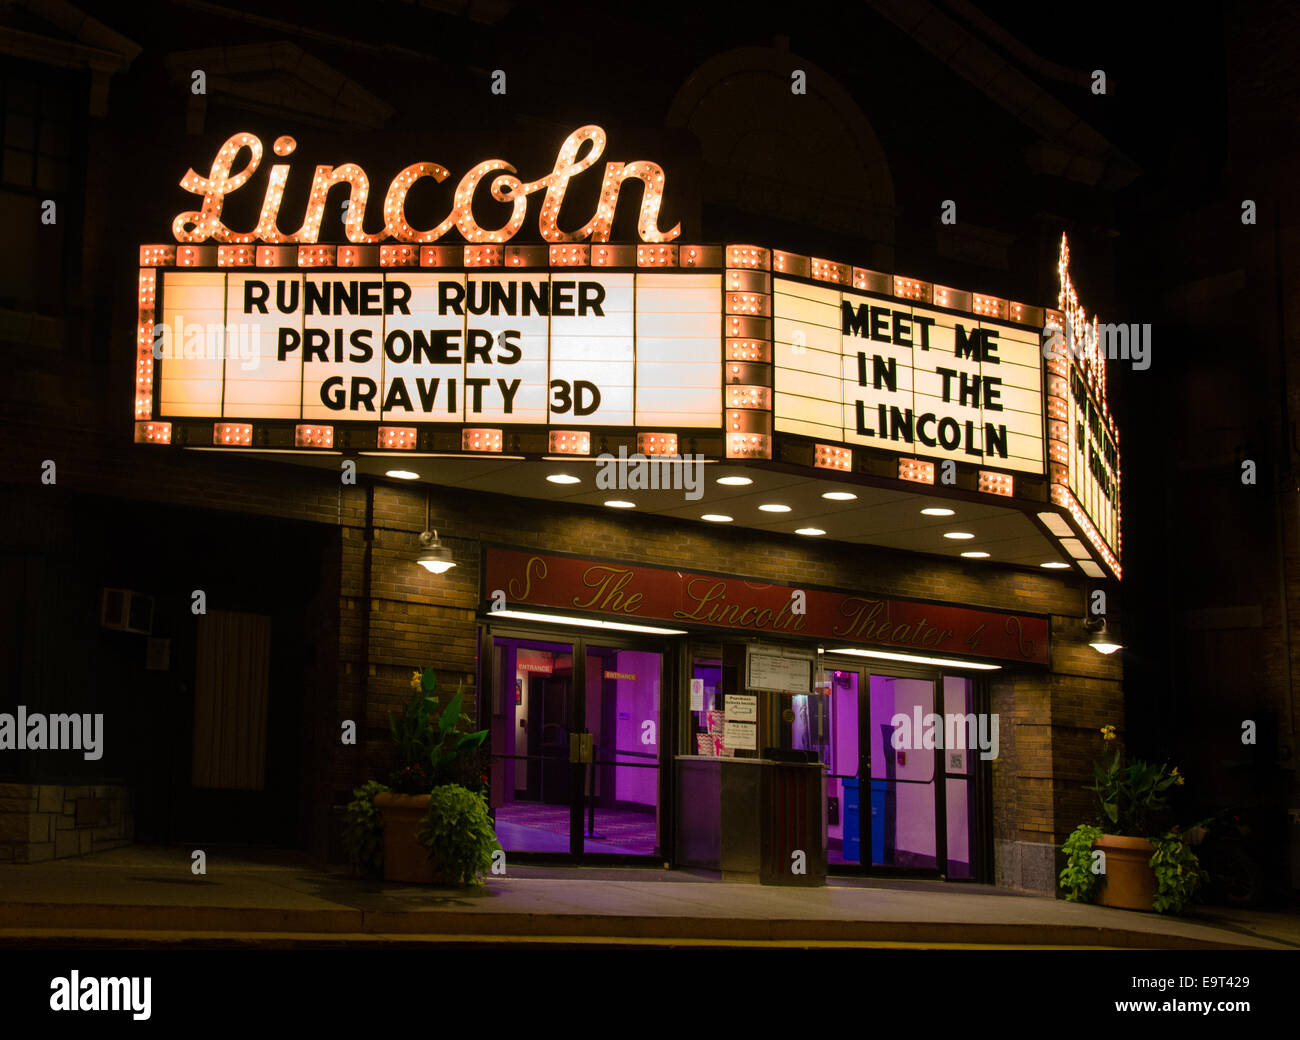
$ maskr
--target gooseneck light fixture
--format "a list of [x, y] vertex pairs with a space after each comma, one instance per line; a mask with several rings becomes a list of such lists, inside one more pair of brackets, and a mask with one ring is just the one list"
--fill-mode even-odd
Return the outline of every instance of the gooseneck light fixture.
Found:
[[1118, 634], [1108, 626], [1105, 615], [1099, 617], [1086, 619], [1084, 627], [1092, 633], [1089, 645], [1096, 651], [1104, 655], [1109, 655], [1123, 648], [1118, 639]]
[[416, 558], [417, 564], [434, 574], [442, 574], [456, 566], [450, 549], [441, 543], [437, 531], [431, 528], [431, 498], [426, 494], [426, 528], [419, 536], [421, 549]]

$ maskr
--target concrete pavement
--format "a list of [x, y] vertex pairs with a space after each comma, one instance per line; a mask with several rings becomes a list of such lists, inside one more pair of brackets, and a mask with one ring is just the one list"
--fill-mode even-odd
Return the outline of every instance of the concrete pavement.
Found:
[[7, 947], [120, 943], [330, 945], [482, 942], [813, 945], [823, 944], [1152, 948], [1300, 949], [1300, 915], [1204, 910], [1183, 919], [1071, 903], [987, 887], [935, 882], [848, 878], [814, 890], [725, 883], [705, 874], [641, 869], [512, 867], [476, 891], [355, 880], [343, 873], [318, 869], [288, 853], [209, 850], [206, 876], [191, 875], [189, 850], [132, 846], [94, 856], [33, 864], [0, 866], [0, 945]]

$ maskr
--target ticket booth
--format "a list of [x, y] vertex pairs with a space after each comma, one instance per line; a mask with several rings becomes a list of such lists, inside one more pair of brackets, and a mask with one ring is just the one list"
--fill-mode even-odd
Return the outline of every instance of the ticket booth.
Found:
[[719, 870], [724, 879], [801, 887], [826, 883], [826, 766], [816, 751], [794, 747], [782, 734], [810, 720], [796, 716], [794, 697], [814, 694], [816, 649], [729, 641], [716, 647], [694, 646], [690, 655], [689, 703], [684, 714], [683, 751], [675, 760], [678, 823], [676, 857], [679, 864]]

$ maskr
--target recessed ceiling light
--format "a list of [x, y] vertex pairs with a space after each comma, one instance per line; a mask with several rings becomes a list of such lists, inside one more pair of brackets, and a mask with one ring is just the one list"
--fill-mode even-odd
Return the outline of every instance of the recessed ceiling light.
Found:
[[702, 514], [701, 519], [705, 521], [717, 523], [732, 522], [734, 517], [722, 514], [711, 514]]
[[634, 503], [622, 500], [609, 500], [604, 503], [604, 505], [611, 508], [625, 509], [636, 508]]
[[763, 504], [758, 507], [760, 511], [776, 513], [782, 513], [792, 511], [790, 506], [779, 504]]
[[934, 516], [950, 516], [954, 515], [955, 511], [947, 508], [933, 507], [920, 510], [923, 515]]
[[806, 527], [804, 528], [797, 529], [795, 533], [808, 536], [818, 536], [823, 535], [827, 532], [821, 529], [813, 527]]
[[856, 500], [857, 495], [853, 493], [837, 491], [823, 493], [822, 498], [835, 501], [845, 501]]
[[716, 483], [728, 486], [746, 486], [753, 483], [752, 479], [744, 476], [725, 476], [717, 479]]
[[968, 558], [987, 558], [991, 554], [981, 551], [969, 551], [959, 554], [963, 557]]
[[406, 470], [388, 470], [385, 475], [392, 478], [408, 480], [419, 479], [419, 474], [415, 472]]
[[1056, 561], [1043, 563], [1040, 566], [1044, 568], [1055, 569], [1068, 569], [1070, 565], [1067, 563]]
[[964, 532], [946, 532], [943, 536], [948, 539], [961, 540], [965, 540], [974, 538], [975, 534]]
[[581, 482], [581, 478], [569, 474], [559, 473], [547, 475], [546, 481], [557, 484], [573, 484]]

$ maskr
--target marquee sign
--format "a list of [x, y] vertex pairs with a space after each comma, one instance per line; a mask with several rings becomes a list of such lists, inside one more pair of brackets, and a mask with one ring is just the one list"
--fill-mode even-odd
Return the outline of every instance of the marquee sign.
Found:
[[160, 418], [289, 419], [322, 422], [350, 420], [538, 424], [574, 422], [602, 426], [719, 427], [722, 420], [721, 273], [614, 272], [350, 271], [167, 271], [161, 274], [160, 324], [155, 331]]
[[608, 617], [710, 627], [750, 634], [787, 634], [922, 653], [940, 653], [1044, 665], [1050, 662], [1049, 627], [1047, 618], [805, 588], [805, 613], [795, 613], [792, 587], [666, 569], [488, 548], [484, 568], [484, 603], [492, 601], [496, 590], [503, 590], [509, 607], [543, 607], [566, 611], [586, 611]]
[[[204, 175], [190, 168], [179, 184], [199, 201], [173, 218], [174, 243], [141, 246], [134, 413], [137, 442], [243, 449], [591, 456], [635, 440], [639, 453], [676, 456], [680, 435], [710, 459], [808, 459], [815, 467], [874, 473], [935, 485], [937, 461], [967, 466], [957, 486], [987, 494], [1017, 496], [1017, 475], [1049, 475], [1053, 505], [1069, 511], [1073, 526], [1054, 512], [1042, 522], [1088, 575], [1102, 576], [1092, 550], [1119, 576], [1119, 461], [1114, 424], [1106, 410], [1103, 359], [1095, 355], [1096, 325], [1075, 356], [1048, 358], [1044, 335], [1084, 327], [1062, 242], [1060, 312], [761, 246], [677, 243], [681, 228], [659, 229], [665, 174], [650, 160], [606, 161], [594, 213], [562, 213], [569, 184], [605, 154], [605, 132], [590, 124], [568, 134], [549, 173], [525, 183], [504, 159], [482, 160], [460, 176], [441, 224], [417, 229], [407, 219], [406, 198], [418, 181], [444, 182], [451, 172], [433, 162], [411, 163], [387, 185], [380, 230], [368, 208], [370, 177], [357, 163], [315, 167], [301, 225], [288, 231], [281, 209], [291, 164], [264, 161], [262, 138], [239, 132], [222, 144]], [[638, 243], [609, 243], [621, 187], [639, 180]], [[224, 202], [236, 191], [252, 192], [262, 205], [253, 228], [230, 228]], [[327, 198], [336, 186], [346, 190], [341, 243], [320, 243]], [[534, 195], [539, 244], [515, 244]], [[281, 135], [270, 148], [281, 159], [294, 155], [298, 142]]]
[[774, 428], [850, 444], [862, 444], [939, 459], [950, 459], [1039, 474], [1044, 470], [1041, 339], [1035, 331], [1008, 324], [970, 318], [862, 292], [825, 288], [777, 278], [774, 286], [775, 388]]
[[1047, 362], [1048, 379], [1049, 431], [1052, 455], [1051, 477], [1053, 502], [1066, 508], [1117, 577], [1122, 574], [1119, 559], [1121, 544], [1120, 459], [1118, 447], [1118, 431], [1106, 403], [1106, 362], [1095, 314], [1089, 323], [1070, 278], [1068, 241], [1062, 236], [1058, 263], [1060, 315], [1051, 316], [1045, 330], [1050, 334], [1051, 358]]

